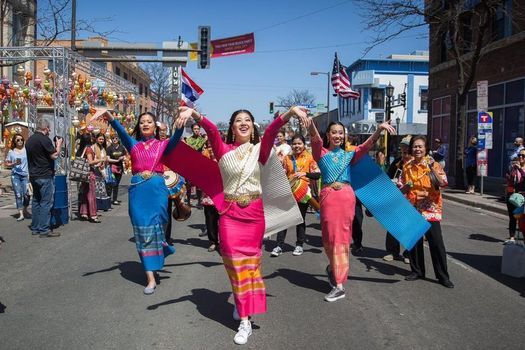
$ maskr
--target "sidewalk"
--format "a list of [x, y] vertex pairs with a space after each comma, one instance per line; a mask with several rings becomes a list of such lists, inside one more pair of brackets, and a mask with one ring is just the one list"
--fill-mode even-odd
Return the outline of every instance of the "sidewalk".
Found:
[[449, 189], [445, 189], [443, 192], [443, 199], [452, 201], [456, 202], [473, 207], [478, 208], [498, 214], [507, 215], [507, 209], [506, 204], [503, 197], [492, 194], [484, 194], [482, 197], [478, 192], [474, 194], [466, 194], [463, 190]]

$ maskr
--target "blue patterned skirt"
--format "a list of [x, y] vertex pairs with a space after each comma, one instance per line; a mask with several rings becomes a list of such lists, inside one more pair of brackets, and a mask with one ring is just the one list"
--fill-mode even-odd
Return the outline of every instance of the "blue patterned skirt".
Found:
[[164, 258], [169, 255], [175, 252], [174, 248], [165, 242], [164, 229], [163, 225], [167, 224], [168, 220], [168, 190], [165, 184], [163, 177], [156, 175], [146, 180], [139, 175], [134, 175], [131, 180], [131, 185], [129, 189], [129, 214], [133, 228], [134, 235], [137, 249], [145, 271], [156, 271], [162, 269], [164, 265]]

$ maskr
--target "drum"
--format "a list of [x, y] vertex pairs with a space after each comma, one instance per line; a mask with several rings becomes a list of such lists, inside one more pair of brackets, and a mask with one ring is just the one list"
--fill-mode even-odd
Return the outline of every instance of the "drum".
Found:
[[174, 198], [179, 196], [183, 193], [184, 189], [185, 180], [183, 177], [176, 173], [172, 171], [168, 170], [163, 173], [163, 178], [164, 176], [165, 183], [169, 191], [169, 198]]
[[309, 182], [303, 179], [299, 178], [290, 178], [289, 180], [293, 196], [297, 202], [305, 204], [309, 202], [312, 197], [311, 192], [309, 185]]

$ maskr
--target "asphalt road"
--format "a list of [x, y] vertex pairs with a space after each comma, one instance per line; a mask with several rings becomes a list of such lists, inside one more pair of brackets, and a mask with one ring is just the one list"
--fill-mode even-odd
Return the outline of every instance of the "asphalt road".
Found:
[[[204, 219], [202, 210], [195, 210], [188, 221], [174, 225], [177, 253], [167, 259], [165, 269], [160, 272], [160, 284], [152, 297], [142, 295], [145, 278], [135, 249], [126, 204], [102, 215], [102, 225], [74, 221], [60, 229], [60, 238], [42, 238], [30, 236], [27, 219], [19, 224], [9, 214], [15, 211], [5, 206], [0, 209], [0, 233], [7, 241], [0, 249], [0, 349], [231, 349], [237, 324], [230, 318], [233, 307], [229, 283], [219, 256], [206, 250], [208, 242], [198, 237]], [[346, 298], [334, 303], [326, 303], [322, 298], [330, 289], [324, 273], [327, 260], [322, 249], [319, 227], [314, 215], [308, 214], [308, 243], [302, 256], [291, 256], [292, 245], [280, 258], [268, 258], [274, 242], [267, 242], [263, 268], [268, 296], [268, 313], [253, 317], [254, 331], [245, 349], [376, 349], [392, 348], [415, 349], [523, 349], [525, 334], [522, 324], [525, 301], [525, 280], [508, 277], [500, 273], [502, 241], [506, 236], [506, 221], [504, 217], [486, 214], [446, 201], [443, 229], [449, 256], [449, 273], [457, 288], [447, 289], [436, 283], [427, 249], [427, 281], [404, 282], [410, 268], [402, 262], [384, 263], [384, 231], [373, 219], [365, 218], [364, 231], [365, 252], [352, 258]], [[288, 234], [287, 242], [294, 244], [295, 231]]]

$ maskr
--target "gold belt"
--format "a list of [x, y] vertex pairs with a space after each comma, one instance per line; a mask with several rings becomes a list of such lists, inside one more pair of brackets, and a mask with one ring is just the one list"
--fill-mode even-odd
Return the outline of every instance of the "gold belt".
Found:
[[238, 204], [239, 206], [244, 207], [248, 206], [251, 202], [260, 198], [261, 198], [261, 194], [256, 192], [252, 193], [239, 195], [229, 194], [225, 194], [225, 200], [229, 202], [234, 202]]
[[337, 191], [338, 190], [342, 189], [345, 186], [349, 185], [348, 183], [338, 182], [332, 182], [334, 183], [326, 184], [322, 187], [324, 188], [329, 187]]
[[144, 171], [142, 172], [136, 173], [133, 175], [138, 175], [142, 177], [145, 180], [147, 180], [156, 175], [160, 175], [160, 173], [149, 171]]

